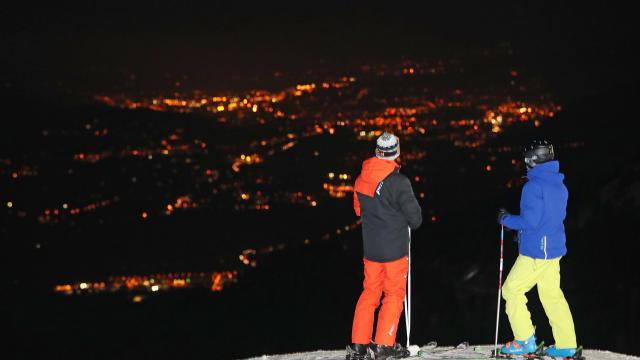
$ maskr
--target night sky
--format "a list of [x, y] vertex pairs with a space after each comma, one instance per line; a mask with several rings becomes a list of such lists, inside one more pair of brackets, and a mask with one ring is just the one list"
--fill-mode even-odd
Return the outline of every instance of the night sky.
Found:
[[264, 2], [205, 2], [183, 5], [167, 2], [126, 3], [98, 2], [47, 5], [34, 7], [12, 4], [2, 9], [3, 73], [8, 84], [52, 90], [97, 92], [117, 87], [133, 76], [141, 86], [157, 87], [159, 77], [187, 77], [192, 86], [210, 90], [235, 89], [255, 86], [268, 87], [274, 71], [288, 73], [320, 66], [335, 68], [397, 58], [464, 56], [475, 51], [507, 44], [513, 49], [513, 56], [530, 71], [549, 79], [553, 85], [571, 91], [613, 86], [637, 74], [637, 57], [631, 56], [635, 40], [632, 13], [622, 6], [602, 1], [577, 6], [563, 2], [538, 3], [509, 2], [461, 4], [456, 2], [402, 3], [384, 7], [363, 2], [319, 2], [302, 6]]

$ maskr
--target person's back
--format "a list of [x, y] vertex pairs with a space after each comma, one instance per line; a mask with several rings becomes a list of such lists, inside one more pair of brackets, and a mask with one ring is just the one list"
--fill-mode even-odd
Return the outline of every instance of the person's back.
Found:
[[[399, 173], [398, 168], [394, 166], [390, 173], [387, 172], [391, 166], [380, 162], [389, 162], [373, 157], [363, 163], [362, 172], [356, 183], [356, 194], [360, 207], [360, 213], [362, 224], [364, 255], [366, 259], [378, 262], [384, 262], [396, 260], [408, 254], [408, 226], [414, 229], [420, 226], [422, 220], [420, 208], [413, 194], [409, 180], [405, 175]], [[386, 174], [386, 176], [379, 180], [377, 180]]]
[[512, 217], [505, 219], [505, 226], [520, 230], [520, 253], [537, 259], [551, 259], [566, 255], [566, 238], [564, 228], [564, 222], [568, 197], [568, 191], [563, 182], [564, 176], [559, 170], [559, 162], [554, 159], [531, 168], [527, 174], [529, 181], [524, 185], [520, 204], [521, 210], [521, 217]]

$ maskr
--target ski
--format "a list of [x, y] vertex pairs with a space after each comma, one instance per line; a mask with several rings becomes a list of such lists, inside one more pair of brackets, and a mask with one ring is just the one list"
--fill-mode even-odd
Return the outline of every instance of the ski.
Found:
[[[389, 357], [388, 360], [397, 360], [401, 359], [408, 360], [421, 360], [425, 359], [430, 360], [585, 360], [583, 353], [583, 347], [581, 346], [576, 349], [574, 356], [570, 357], [554, 357], [544, 354], [544, 343], [539, 344], [534, 353], [523, 355], [516, 355], [502, 354], [498, 351], [497, 357], [494, 353], [493, 347], [483, 346], [470, 346], [468, 342], [463, 342], [454, 347], [452, 346], [438, 346], [435, 341], [432, 341], [421, 347], [417, 355], [411, 356], [407, 356]], [[371, 353], [366, 358], [371, 359]]]
[[423, 359], [442, 360], [481, 360], [490, 359], [490, 357], [484, 354], [477, 352], [475, 348], [470, 348], [469, 343], [465, 341], [460, 343], [454, 347], [448, 347], [440, 348], [436, 346], [433, 347], [429, 346], [431, 343], [424, 347], [418, 352], [418, 356]]
[[583, 347], [579, 346], [576, 350], [575, 354], [573, 356], [569, 357], [555, 357], [544, 354], [543, 356], [545, 359], [564, 360], [584, 360], [586, 359], [582, 353], [583, 351]]
[[502, 354], [499, 348], [496, 355], [493, 350], [491, 353], [491, 358], [502, 359], [527, 360], [535, 360], [533, 359], [542, 360], [544, 357], [544, 340], [537, 345], [536, 350], [532, 353], [520, 355], [508, 354]]

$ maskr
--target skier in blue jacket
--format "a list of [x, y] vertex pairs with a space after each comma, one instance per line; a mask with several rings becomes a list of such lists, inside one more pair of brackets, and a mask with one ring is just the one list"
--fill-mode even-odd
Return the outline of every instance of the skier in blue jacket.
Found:
[[564, 225], [568, 195], [568, 191], [563, 182], [564, 176], [559, 170], [559, 163], [555, 158], [553, 147], [548, 141], [536, 140], [526, 147], [524, 154], [528, 181], [522, 189], [519, 215], [512, 215], [502, 208], [498, 215], [498, 222], [508, 228], [518, 231], [519, 245], [519, 255], [508, 276], [503, 287], [503, 297], [506, 302], [506, 309], [515, 339], [501, 348], [503, 354], [521, 355], [535, 352], [537, 347], [534, 329], [526, 303], [526, 293], [537, 285], [540, 299], [550, 323], [556, 344], [544, 350], [547, 355], [555, 357], [574, 357], [576, 350], [576, 338], [572, 316], [568, 304], [560, 287], [560, 259], [567, 253]]

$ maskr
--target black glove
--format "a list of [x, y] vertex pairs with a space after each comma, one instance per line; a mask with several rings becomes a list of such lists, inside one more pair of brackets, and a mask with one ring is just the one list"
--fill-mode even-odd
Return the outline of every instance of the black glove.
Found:
[[511, 215], [506, 209], [502, 208], [500, 208], [497, 216], [497, 220], [498, 224], [502, 224], [502, 221], [504, 217]]

